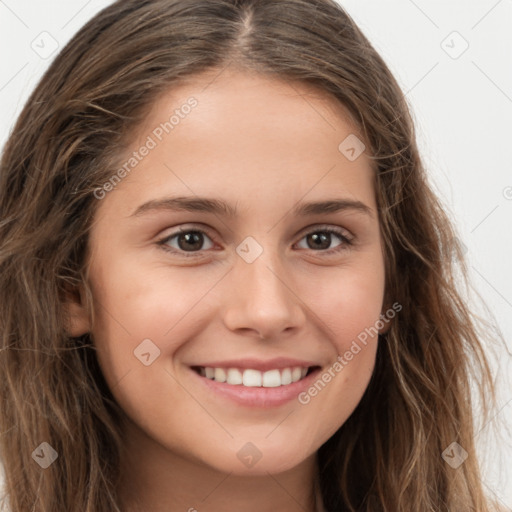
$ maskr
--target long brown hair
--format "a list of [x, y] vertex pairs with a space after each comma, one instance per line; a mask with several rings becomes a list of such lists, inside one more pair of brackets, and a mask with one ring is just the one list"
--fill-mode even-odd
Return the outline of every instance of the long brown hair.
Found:
[[[201, 72], [231, 66], [288, 81], [311, 84], [340, 101], [357, 121], [376, 170], [376, 188], [381, 230], [385, 244], [386, 304], [398, 302], [403, 306], [385, 337], [380, 337], [374, 374], [361, 402], [348, 420], [319, 450], [320, 485], [327, 510], [406, 512], [470, 511], [481, 512], [492, 510], [481, 481], [475, 447], [470, 376], [477, 382], [485, 422], [495, 401], [495, 389], [482, 340], [490, 327], [469, 310], [458, 284], [461, 277], [467, 281], [465, 260], [455, 228], [429, 184], [416, 145], [414, 128], [405, 97], [382, 59], [345, 11], [333, 0], [120, 0], [105, 9], [84, 26], [58, 55], [27, 102], [6, 145], [0, 165], [0, 388], [0, 449], [5, 471], [5, 496], [12, 512], [41, 511], [119, 512], [117, 489], [122, 438], [119, 429], [120, 411], [100, 371], [89, 334], [74, 339], [66, 334], [66, 299], [83, 285], [89, 305], [94, 301], [87, 282], [88, 234], [98, 202], [94, 192], [112, 176], [128, 139], [160, 94]], [[44, 470], [32, 460], [44, 441], [58, 453], [58, 461]], [[469, 454], [464, 463], [454, 470], [441, 455], [455, 441]]]

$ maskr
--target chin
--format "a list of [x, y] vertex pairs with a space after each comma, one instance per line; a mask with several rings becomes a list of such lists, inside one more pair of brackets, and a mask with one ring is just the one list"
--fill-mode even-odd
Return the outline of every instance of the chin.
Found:
[[203, 460], [205, 463], [221, 472], [239, 476], [268, 476], [268, 473], [275, 474], [288, 471], [301, 464], [308, 457], [304, 457], [304, 449], [299, 446], [289, 447], [288, 451], [275, 447], [271, 447], [258, 449], [256, 443], [246, 443], [242, 443], [240, 448], [235, 452], [230, 452], [209, 461]]

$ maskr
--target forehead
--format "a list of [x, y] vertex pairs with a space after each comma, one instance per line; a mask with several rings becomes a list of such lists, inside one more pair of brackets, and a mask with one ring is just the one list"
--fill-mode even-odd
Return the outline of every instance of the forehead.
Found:
[[[219, 70], [210, 70], [184, 79], [177, 85], [162, 93], [154, 103], [147, 116], [137, 133], [144, 134], [161, 122], [168, 120], [174, 111], [183, 107], [190, 98], [194, 98], [198, 103], [186, 124], [193, 128], [199, 138], [202, 128], [208, 136], [230, 132], [229, 128], [233, 129], [258, 127], [259, 135], [264, 136], [259, 126], [268, 121], [273, 121], [265, 129], [273, 139], [285, 140], [287, 135], [311, 135], [312, 131], [336, 131], [349, 129], [351, 133], [359, 132], [358, 128], [348, 109], [336, 97], [317, 86], [303, 82], [228, 68]], [[215, 126], [209, 124], [215, 120]], [[216, 128], [213, 134], [211, 128]]]
[[132, 152], [149, 145], [151, 147], [116, 188], [109, 201], [123, 200], [125, 213], [127, 204], [132, 205], [130, 214], [137, 202], [158, 198], [164, 195], [195, 195], [224, 198], [225, 202], [241, 204], [243, 210], [252, 211], [250, 199], [266, 200], [269, 208], [286, 199], [295, 202], [307, 194], [306, 200], [315, 200], [328, 194], [356, 198], [374, 207], [373, 179], [374, 173], [369, 157], [364, 152], [355, 160], [348, 159], [340, 148], [344, 141], [355, 137], [362, 142], [362, 136], [344, 106], [329, 94], [308, 84], [226, 69], [207, 72], [190, 78], [162, 94], [153, 105], [144, 121], [135, 132], [123, 163], [127, 162]]

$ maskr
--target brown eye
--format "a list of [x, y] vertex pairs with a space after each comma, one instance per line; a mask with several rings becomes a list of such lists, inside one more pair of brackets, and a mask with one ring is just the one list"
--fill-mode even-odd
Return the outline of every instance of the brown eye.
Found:
[[[163, 249], [173, 253], [183, 254], [187, 258], [189, 255], [185, 253], [193, 253], [208, 249], [213, 247], [213, 242], [210, 247], [204, 247], [205, 237], [209, 240], [211, 240], [209, 236], [204, 231], [196, 229], [191, 229], [187, 230], [181, 229], [176, 233], [169, 235], [159, 242]], [[189, 256], [195, 256], [194, 253]]]
[[[352, 240], [340, 231], [332, 228], [327, 228], [318, 230], [307, 233], [301, 240], [306, 240], [306, 249], [310, 249], [316, 251], [332, 253], [330, 252], [337, 252], [349, 248], [352, 244]], [[333, 234], [342, 241], [336, 245], [331, 250], [331, 245], [333, 238]]]

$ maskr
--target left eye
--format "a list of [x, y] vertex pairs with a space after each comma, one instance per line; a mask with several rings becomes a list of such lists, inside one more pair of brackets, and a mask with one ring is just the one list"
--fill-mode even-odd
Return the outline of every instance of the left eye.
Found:
[[[328, 249], [330, 250], [323, 252], [336, 252], [348, 248], [351, 244], [351, 240], [346, 236], [337, 230], [328, 228], [320, 230], [313, 231], [306, 234], [301, 240], [306, 239], [307, 242], [311, 242], [316, 248], [312, 249], [316, 251], [320, 249]], [[324, 245], [330, 246], [331, 244], [332, 235], [337, 236], [341, 241], [334, 249], [330, 249]]]
[[[157, 243], [165, 250], [172, 253], [177, 253], [186, 257], [195, 257], [201, 249], [208, 249], [213, 247], [213, 243], [207, 233], [200, 229], [180, 229], [179, 232], [170, 235]], [[313, 245], [313, 249], [305, 247], [317, 252], [332, 253], [349, 249], [352, 244], [352, 239], [348, 237], [339, 230], [331, 228], [323, 228], [306, 233], [300, 240], [305, 240]], [[330, 248], [332, 235], [336, 236], [342, 241], [334, 249]], [[202, 248], [205, 237], [211, 242], [210, 247]], [[171, 245], [173, 239], [176, 239], [177, 247]]]

